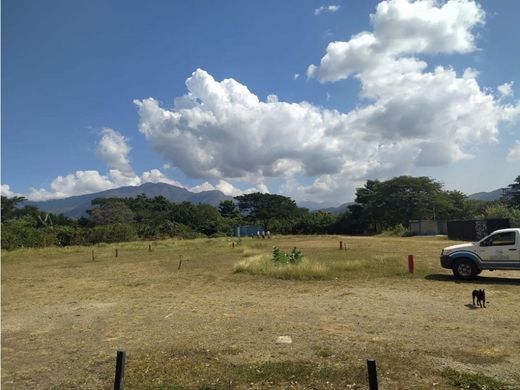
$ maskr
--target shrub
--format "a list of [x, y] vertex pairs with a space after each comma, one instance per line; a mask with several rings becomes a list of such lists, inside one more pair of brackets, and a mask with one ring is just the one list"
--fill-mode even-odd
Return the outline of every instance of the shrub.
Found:
[[277, 247], [273, 245], [272, 254], [272, 261], [276, 263], [283, 264], [297, 264], [303, 259], [303, 255], [301, 251], [297, 250], [295, 246], [289, 254], [281, 250]]
[[56, 234], [51, 228], [36, 228], [34, 220], [29, 216], [28, 216], [17, 219], [9, 220], [2, 224], [1, 245], [3, 249], [9, 250], [24, 247], [42, 247], [54, 245], [57, 243]]
[[401, 224], [399, 224], [389, 228], [387, 228], [380, 234], [387, 236], [397, 236], [402, 237], [409, 236], [410, 234], [410, 230], [405, 227]]

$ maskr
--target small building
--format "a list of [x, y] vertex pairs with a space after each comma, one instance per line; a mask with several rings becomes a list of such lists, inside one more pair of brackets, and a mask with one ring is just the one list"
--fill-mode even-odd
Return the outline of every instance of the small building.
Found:
[[413, 235], [433, 235], [448, 234], [448, 229], [447, 224], [448, 224], [446, 220], [415, 220], [413, 221], [409, 221], [410, 226], [410, 230]]
[[455, 240], [476, 241], [481, 239], [496, 230], [510, 227], [510, 223], [509, 219], [488, 219], [484, 220], [471, 220], [449, 221], [448, 224], [448, 237]]
[[249, 225], [241, 225], [243, 226], [239, 226], [235, 227], [235, 236], [238, 237], [246, 237], [257, 236], [257, 232], [261, 232], [265, 230], [263, 226]]

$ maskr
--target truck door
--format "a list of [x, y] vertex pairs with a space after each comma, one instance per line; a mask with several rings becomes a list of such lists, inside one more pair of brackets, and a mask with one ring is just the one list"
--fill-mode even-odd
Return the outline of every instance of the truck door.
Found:
[[488, 237], [480, 242], [478, 251], [479, 255], [484, 262], [501, 261], [507, 261], [516, 262], [520, 261], [520, 252], [517, 234], [514, 230], [510, 232], [502, 232], [494, 234]]

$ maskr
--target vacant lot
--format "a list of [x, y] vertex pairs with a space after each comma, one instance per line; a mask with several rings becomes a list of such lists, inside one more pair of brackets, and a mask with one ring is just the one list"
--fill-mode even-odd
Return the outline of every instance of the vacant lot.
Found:
[[[489, 381], [497, 388], [520, 388], [520, 272], [483, 272], [476, 281], [455, 283], [449, 271], [440, 268], [438, 259], [441, 248], [451, 243], [441, 238], [409, 238], [309, 236], [305, 237], [276, 237], [271, 240], [245, 239], [233, 249], [230, 239], [174, 240], [153, 243], [151, 253], [145, 243], [2, 252], [2, 389], [54, 388], [109, 389], [113, 386], [116, 349], [127, 350], [126, 388], [159, 389], [367, 388], [366, 359], [371, 356], [377, 359], [380, 389], [452, 389], [458, 372], [470, 381]], [[326, 280], [286, 280], [233, 272], [235, 264], [253, 254], [270, 253], [273, 244], [287, 251], [297, 246], [307, 258], [331, 264]], [[488, 301], [486, 310], [471, 307], [471, 290], [485, 287]], [[416, 256], [416, 274], [410, 275], [407, 271], [407, 254]], [[293, 344], [276, 344], [277, 336], [290, 335]], [[347, 241], [347, 251], [339, 251], [339, 240]], [[473, 377], [470, 373], [480, 373], [486, 377]]]

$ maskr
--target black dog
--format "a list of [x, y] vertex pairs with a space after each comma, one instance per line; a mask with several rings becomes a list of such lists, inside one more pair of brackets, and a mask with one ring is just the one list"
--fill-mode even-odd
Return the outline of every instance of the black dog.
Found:
[[485, 290], [481, 289], [477, 290], [473, 290], [472, 294], [473, 302], [474, 307], [475, 305], [475, 298], [477, 301], [477, 305], [482, 308], [483, 306], [485, 309]]

